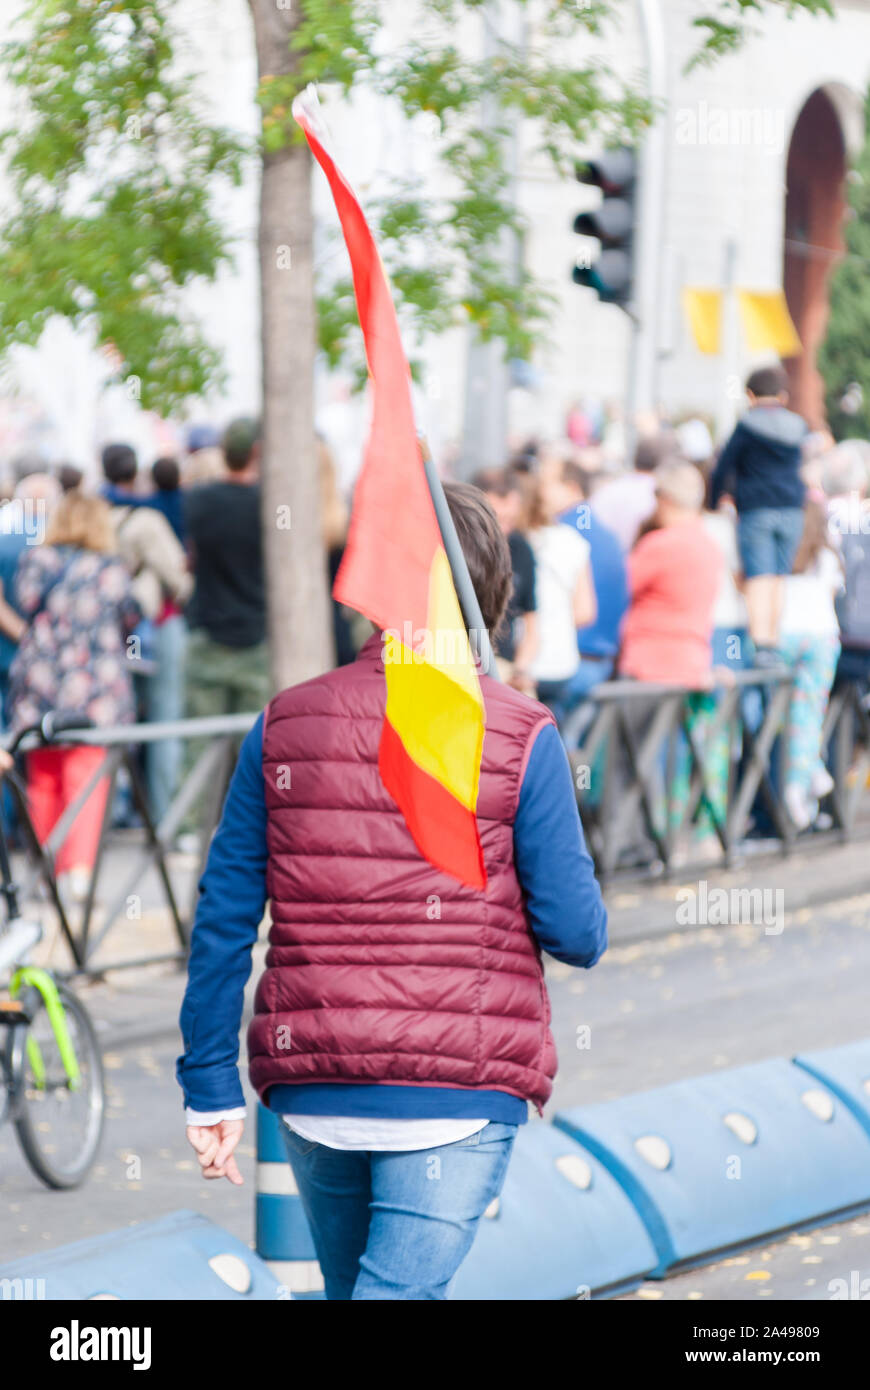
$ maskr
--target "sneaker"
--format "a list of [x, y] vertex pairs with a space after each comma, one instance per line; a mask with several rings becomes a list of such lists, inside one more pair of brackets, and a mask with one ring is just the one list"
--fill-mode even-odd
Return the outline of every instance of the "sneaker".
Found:
[[802, 831], [810, 825], [812, 818], [812, 814], [802, 789], [797, 783], [791, 783], [785, 788], [783, 799], [790, 818], [797, 831]]
[[770, 647], [757, 646], [755, 649], [754, 660], [755, 667], [759, 669], [768, 669], [780, 667], [784, 664], [782, 657], [776, 648]]
[[823, 767], [819, 767], [813, 774], [810, 784], [810, 790], [814, 798], [820, 800], [831, 793], [834, 788], [834, 780], [828, 770]]

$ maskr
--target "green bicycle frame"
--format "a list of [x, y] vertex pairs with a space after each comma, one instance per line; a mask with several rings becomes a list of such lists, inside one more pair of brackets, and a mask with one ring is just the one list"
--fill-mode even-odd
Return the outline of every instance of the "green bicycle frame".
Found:
[[[48, 972], [36, 966], [22, 966], [13, 974], [10, 985], [10, 996], [14, 998], [22, 986], [33, 986], [42, 997], [64, 1069], [71, 1089], [76, 1089], [80, 1080], [80, 1071], [68, 1028], [64, 1010], [55, 981]], [[28, 1029], [26, 1048], [28, 1058], [37, 1086], [41, 1089], [45, 1087], [46, 1074], [44, 1062], [38, 1041]]]

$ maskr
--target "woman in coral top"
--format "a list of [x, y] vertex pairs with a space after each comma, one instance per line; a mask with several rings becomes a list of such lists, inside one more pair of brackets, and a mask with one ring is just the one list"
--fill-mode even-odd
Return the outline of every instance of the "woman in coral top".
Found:
[[697, 467], [678, 458], [660, 465], [655, 474], [657, 507], [654, 528], [641, 536], [628, 558], [630, 606], [623, 625], [619, 673], [640, 680], [699, 689], [708, 687], [711, 679], [713, 614], [723, 570], [721, 551], [712, 543], [701, 516], [705, 485]]
[[[706, 486], [696, 466], [677, 458], [659, 465], [655, 474], [657, 509], [650, 530], [640, 536], [628, 558], [630, 605], [623, 626], [619, 674], [643, 682], [682, 686], [695, 693], [690, 696], [688, 714], [693, 728], [702, 738], [714, 709], [712, 651], [714, 610], [725, 565], [721, 549], [712, 542], [701, 516]], [[728, 749], [727, 735], [708, 744], [706, 761], [709, 785], [720, 817], [724, 814], [727, 791]], [[681, 824], [689, 787], [688, 751], [683, 745], [669, 796], [674, 827]], [[713, 850], [712, 821], [703, 806], [694, 829], [695, 849], [705, 854]]]

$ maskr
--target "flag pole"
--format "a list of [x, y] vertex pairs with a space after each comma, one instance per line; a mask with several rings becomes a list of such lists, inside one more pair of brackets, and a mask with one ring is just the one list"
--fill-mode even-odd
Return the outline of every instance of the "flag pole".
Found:
[[468, 631], [471, 648], [481, 673], [500, 680], [488, 633], [442, 485], [427, 445], [421, 439], [421, 451], [427, 483], [466, 627]]

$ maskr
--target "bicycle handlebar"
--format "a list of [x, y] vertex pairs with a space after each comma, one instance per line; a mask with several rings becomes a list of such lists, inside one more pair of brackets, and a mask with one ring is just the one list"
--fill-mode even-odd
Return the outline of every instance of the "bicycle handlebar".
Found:
[[60, 734], [77, 730], [94, 728], [94, 722], [87, 714], [70, 712], [48, 711], [38, 723], [26, 727], [20, 730], [9, 745], [8, 751], [12, 757], [16, 754], [23, 740], [31, 735], [37, 734], [44, 745], [56, 740]]

